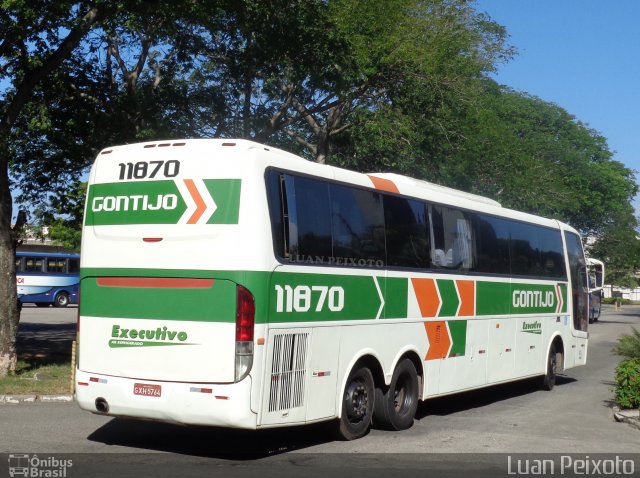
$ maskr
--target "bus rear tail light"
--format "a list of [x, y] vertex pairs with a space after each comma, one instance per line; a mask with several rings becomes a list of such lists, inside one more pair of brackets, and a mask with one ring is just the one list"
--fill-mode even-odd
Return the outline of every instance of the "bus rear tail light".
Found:
[[247, 376], [251, 369], [253, 360], [253, 347], [255, 316], [255, 302], [251, 293], [245, 288], [237, 285], [236, 310], [235, 353], [235, 381], [238, 382], [242, 380]]

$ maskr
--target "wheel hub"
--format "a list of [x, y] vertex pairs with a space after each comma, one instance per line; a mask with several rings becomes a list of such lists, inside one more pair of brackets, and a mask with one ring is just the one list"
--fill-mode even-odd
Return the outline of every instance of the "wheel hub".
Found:
[[368, 407], [368, 392], [363, 384], [354, 382], [348, 386], [345, 399], [346, 403], [346, 410], [349, 417], [357, 419], [360, 419], [366, 415]]

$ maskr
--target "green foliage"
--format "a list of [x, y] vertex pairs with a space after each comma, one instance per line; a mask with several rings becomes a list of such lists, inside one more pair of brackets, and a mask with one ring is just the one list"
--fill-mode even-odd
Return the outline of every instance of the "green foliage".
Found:
[[640, 331], [632, 326], [632, 334], [627, 334], [618, 339], [618, 343], [614, 349], [615, 353], [629, 359], [633, 359], [640, 360]]
[[602, 304], [612, 305], [618, 303], [622, 305], [631, 305], [632, 301], [628, 299], [619, 298], [615, 297], [609, 297], [605, 298], [601, 298]]
[[564, 220], [588, 235], [599, 232], [612, 216], [627, 214], [631, 211], [630, 200], [637, 192], [633, 172], [612, 158], [605, 139], [556, 105], [497, 85], [487, 80], [463, 133], [467, 139], [458, 152], [459, 162], [450, 161], [445, 173], [447, 182], [465, 189], [491, 196], [507, 206]]
[[623, 408], [632, 408], [630, 409], [640, 408], [640, 359], [628, 359], [623, 361], [616, 367], [615, 376], [616, 383], [615, 394], [616, 402]]
[[606, 283], [623, 287], [634, 288], [638, 286], [638, 281], [635, 274], [640, 268], [640, 241], [637, 234], [638, 221], [630, 210], [629, 212], [619, 212], [613, 215], [603, 224], [597, 237], [597, 241], [588, 252], [591, 256], [599, 258], [605, 262], [606, 268]]
[[[359, 0], [255, 0], [196, 2], [189, 0], [150, 2], [125, 0], [95, 3], [105, 12], [62, 63], [34, 87], [6, 137], [13, 188], [20, 190], [18, 201], [32, 210], [38, 207], [40, 220], [66, 246], [77, 242], [82, 212], [72, 214], [65, 198], [103, 146], [138, 141], [184, 137], [242, 137], [272, 144], [314, 159], [358, 170], [398, 172], [494, 198], [506, 206], [563, 220], [598, 240], [590, 255], [605, 260], [609, 284], [635, 286], [634, 272], [640, 269], [640, 242], [635, 238], [637, 225], [631, 200], [638, 191], [633, 172], [612, 158], [606, 139], [557, 105], [497, 84], [486, 75], [514, 55], [506, 29], [475, 9], [470, 0], [399, 0], [391, 2], [363, 2]], [[91, 6], [84, 2], [38, 2], [8, 1], [0, 18], [0, 27], [8, 33], [1, 51], [0, 79], [5, 79], [0, 106], [7, 106], [22, 81], [60, 44], [62, 32], [78, 24], [78, 14]]]
[[48, 230], [48, 238], [52, 240], [54, 244], [61, 246], [68, 250], [75, 251], [80, 251], [84, 204], [87, 187], [87, 182], [77, 182], [69, 187], [69, 191], [67, 195], [60, 197], [52, 197], [50, 207], [38, 209], [35, 214], [40, 228]]

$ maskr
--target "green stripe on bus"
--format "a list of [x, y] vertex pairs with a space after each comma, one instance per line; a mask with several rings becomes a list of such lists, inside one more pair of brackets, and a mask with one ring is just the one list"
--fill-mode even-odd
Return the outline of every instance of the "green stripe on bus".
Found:
[[[83, 268], [81, 272], [81, 314], [111, 317], [146, 317], [151, 318], [172, 317], [176, 320], [219, 320], [231, 322], [235, 319], [235, 284], [241, 284], [253, 294], [256, 304], [256, 323], [284, 323], [407, 318], [408, 312], [409, 278], [386, 278], [382, 275], [349, 275], [287, 272], [133, 269]], [[539, 313], [567, 313], [567, 284], [536, 284], [487, 281], [477, 280], [475, 284], [476, 317], [515, 315]], [[94, 277], [165, 277], [212, 278], [221, 283], [229, 284], [205, 293], [202, 289], [188, 291], [167, 289], [113, 288], [104, 287], [97, 289]], [[460, 303], [454, 280], [437, 278], [436, 282], [442, 301], [438, 317], [456, 317]], [[219, 319], [217, 313], [199, 312], [200, 309], [218, 311], [222, 308], [228, 311]], [[559, 311], [559, 298], [563, 302]]]
[[384, 318], [405, 318], [408, 314], [407, 300], [408, 292], [408, 284], [409, 280], [406, 278], [388, 278], [379, 280], [382, 288], [382, 283], [385, 283], [383, 288], [385, 299]]
[[239, 210], [241, 187], [241, 179], [204, 179], [204, 183], [209, 193], [217, 206], [215, 211], [207, 222], [207, 224], [237, 224], [239, 220]]
[[448, 323], [449, 330], [451, 337], [452, 344], [449, 357], [463, 356], [466, 352], [466, 344], [467, 320], [450, 320]]
[[235, 322], [236, 294], [236, 285], [230, 281], [216, 280], [211, 288], [129, 287], [99, 286], [95, 277], [81, 279], [81, 292], [80, 315], [87, 316], [188, 321], [211, 322]]
[[438, 279], [436, 282], [441, 296], [442, 304], [437, 317], [455, 317], [459, 307], [460, 303], [454, 281], [452, 280], [448, 280]]
[[511, 284], [508, 282], [498, 282], [478, 281], [476, 284], [476, 314], [480, 316], [493, 315], [506, 315], [511, 312], [510, 301]]

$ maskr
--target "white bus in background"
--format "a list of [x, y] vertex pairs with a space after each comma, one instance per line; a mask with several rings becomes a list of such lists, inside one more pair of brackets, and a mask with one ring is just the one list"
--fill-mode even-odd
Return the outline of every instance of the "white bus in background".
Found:
[[597, 322], [601, 316], [602, 300], [604, 295], [604, 291], [603, 287], [597, 288], [596, 285], [603, 283], [604, 273], [605, 267], [603, 262], [594, 258], [587, 258], [587, 262], [589, 269], [589, 287], [594, 290], [589, 295], [589, 322]]
[[564, 223], [503, 208], [492, 200], [394, 174], [363, 174], [311, 162], [277, 149], [242, 140], [182, 140], [125, 145], [102, 150], [90, 173], [83, 235], [76, 396], [81, 407], [94, 413], [183, 423], [254, 429], [336, 420], [342, 437], [352, 439], [366, 434], [371, 425], [396, 430], [411, 427], [419, 400], [535, 376], [546, 390], [554, 387], [556, 374], [586, 363], [588, 339], [587, 266], [579, 233]]

